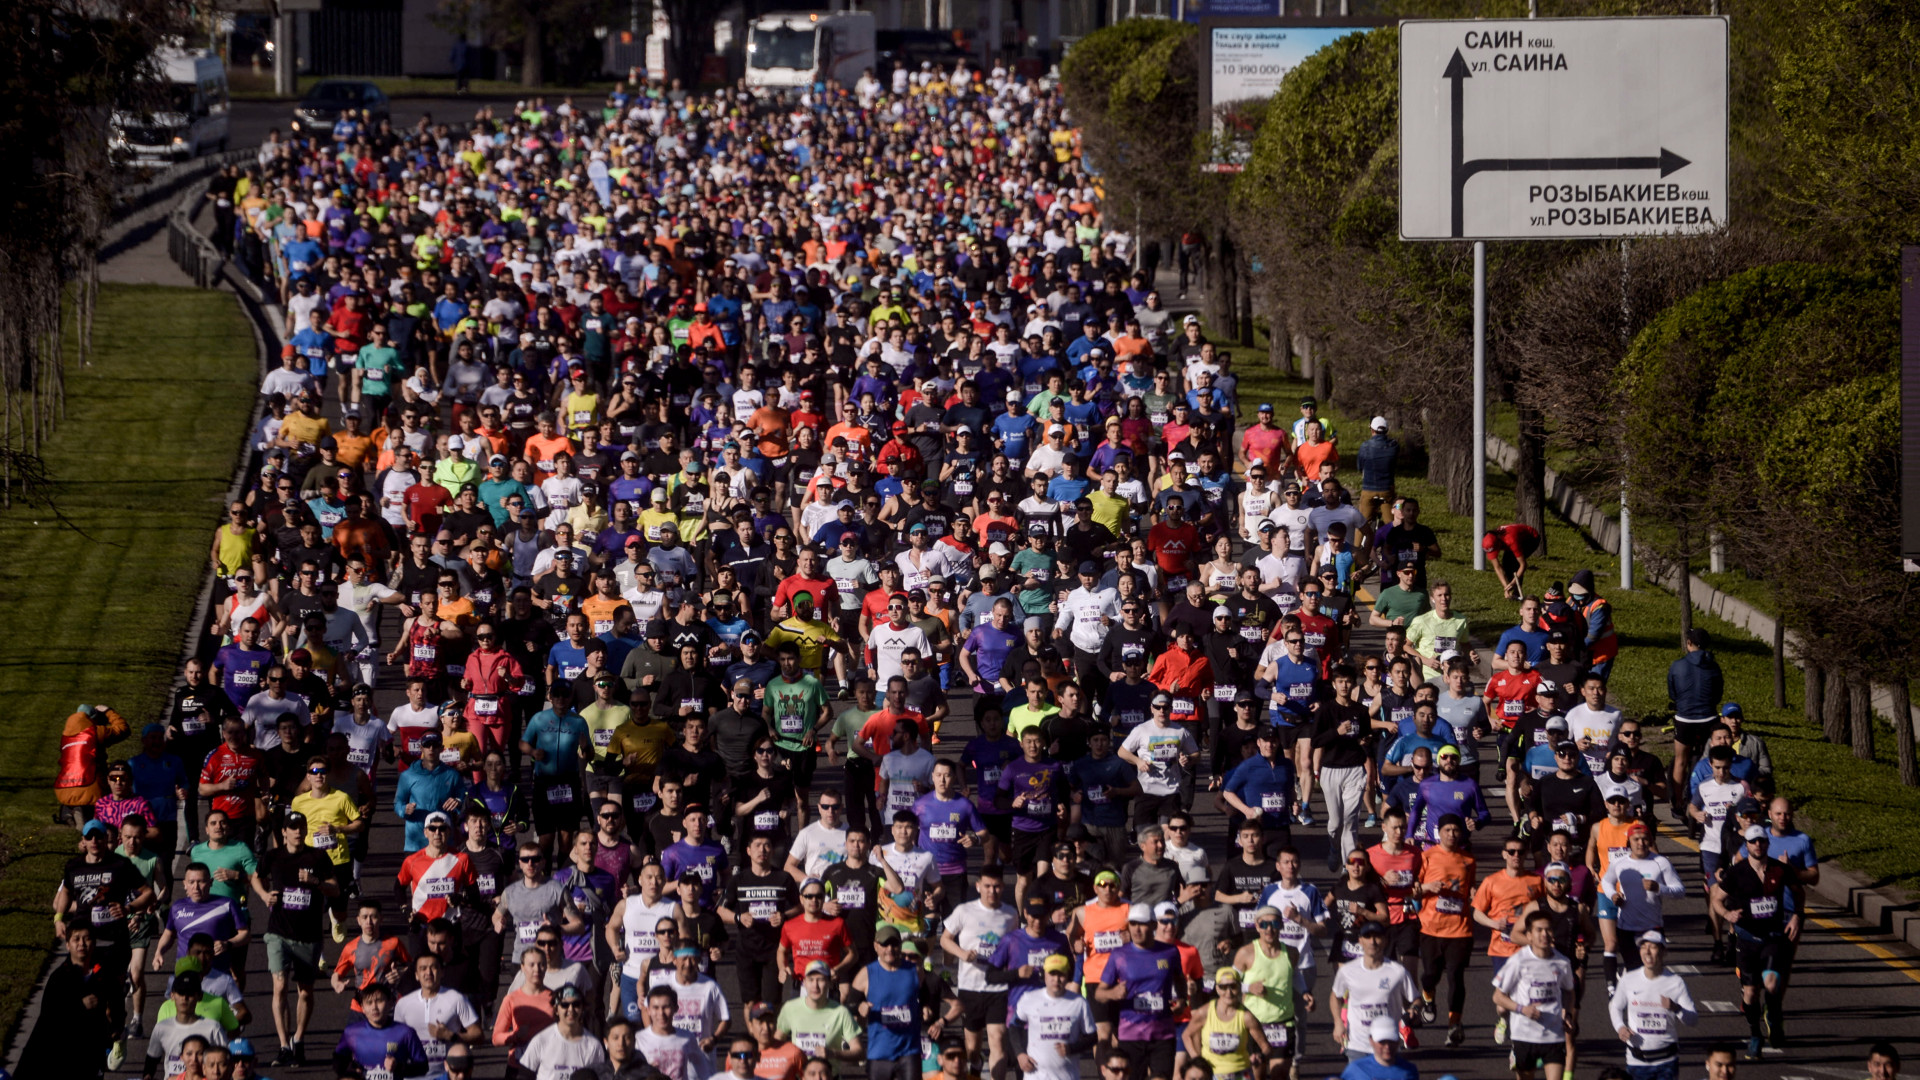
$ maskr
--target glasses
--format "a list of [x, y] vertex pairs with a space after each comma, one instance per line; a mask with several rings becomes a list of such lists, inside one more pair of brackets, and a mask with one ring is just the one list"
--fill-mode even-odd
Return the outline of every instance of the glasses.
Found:
[[517, 859], [520, 864], [537, 864], [543, 861], [543, 856], [536, 855], [530, 856], [521, 856]]
[[[323, 767], [314, 767], [307, 770], [309, 776], [321, 776], [326, 774], [327, 770]], [[117, 778], [126, 779], [123, 776]]]
[[818, 805], [821, 812], [836, 811], [840, 808], [838, 803], [823, 802]]
[[1276, 920], [1269, 919], [1260, 921], [1256, 925], [1258, 929], [1273, 929], [1279, 927], [1279, 922]]
[[618, 820], [621, 815], [617, 812], [602, 812], [597, 815], [599, 820]]
[[734, 1051], [729, 1054], [730, 1058], [736, 1060], [753, 1060], [759, 1056], [751, 1051]]
[[1172, 832], [1180, 832], [1184, 833], [1190, 830], [1188, 825], [1180, 825], [1168, 824], [1163, 827], [1165, 831]]
[[1510, 858], [1520, 858], [1523, 854], [1522, 849], [1509, 849], [1503, 851], [1503, 856]]
[[1155, 711], [1165, 711], [1168, 706], [1161, 703], [1154, 703], [1149, 707]]
[[423, 831], [431, 833], [434, 832], [443, 832], [447, 831], [447, 825], [425, 825]]
[[[769, 747], [756, 747], [753, 752], [754, 756], [772, 756], [773, 750]], [[742, 697], [749, 695], [735, 695]]]
[[584, 1008], [584, 1003], [580, 1002], [566, 1001], [556, 1003], [554, 1007], [558, 1010], [562, 1009], [569, 1010], [578, 1010]]
[[814, 899], [816, 900], [823, 899], [823, 894], [820, 892], [814, 892], [810, 893], [801, 893], [801, 900]]

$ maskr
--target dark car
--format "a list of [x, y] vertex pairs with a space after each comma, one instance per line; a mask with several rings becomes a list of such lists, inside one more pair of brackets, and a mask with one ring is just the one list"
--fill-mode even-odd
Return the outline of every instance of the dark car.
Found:
[[327, 134], [344, 111], [365, 111], [371, 125], [390, 118], [390, 103], [387, 95], [371, 82], [336, 80], [326, 80], [314, 85], [296, 106], [290, 127], [294, 135]]

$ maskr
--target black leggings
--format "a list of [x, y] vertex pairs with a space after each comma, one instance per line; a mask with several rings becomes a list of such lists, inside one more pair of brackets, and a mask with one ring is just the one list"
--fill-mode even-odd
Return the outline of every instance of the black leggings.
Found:
[[1473, 937], [1445, 938], [1422, 934], [1420, 938], [1421, 980], [1423, 993], [1429, 999], [1433, 998], [1444, 969], [1449, 979], [1447, 1008], [1450, 1023], [1463, 1012], [1466, 998], [1465, 974], [1471, 957]]

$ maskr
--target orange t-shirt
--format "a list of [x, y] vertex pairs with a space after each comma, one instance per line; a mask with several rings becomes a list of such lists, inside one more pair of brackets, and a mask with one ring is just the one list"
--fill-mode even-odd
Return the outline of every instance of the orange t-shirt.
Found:
[[[1532, 874], [1510, 875], [1503, 870], [1481, 881], [1473, 896], [1473, 906], [1494, 921], [1504, 923], [1512, 920], [1520, 909], [1542, 894], [1542, 878]], [[1520, 947], [1504, 933], [1496, 932], [1490, 936], [1488, 955], [1494, 957], [1511, 956]]]
[[789, 1041], [758, 1049], [759, 1057], [753, 1075], [760, 1080], [799, 1080], [807, 1054], [794, 1043]]
[[1476, 860], [1468, 852], [1453, 852], [1436, 845], [1422, 853], [1419, 883], [1442, 883], [1445, 887], [1441, 893], [1422, 895], [1419, 916], [1422, 933], [1439, 938], [1470, 938], [1473, 934], [1473, 923], [1467, 909], [1476, 883]]
[[580, 603], [579, 611], [588, 619], [590, 632], [597, 635], [612, 630], [615, 612], [621, 607], [629, 605], [627, 601], [619, 595], [609, 598], [595, 594]]
[[790, 426], [790, 416], [787, 410], [770, 405], [754, 410], [747, 424], [758, 437], [757, 447], [765, 458], [781, 458], [786, 456], [788, 451], [788, 434]]
[[1295, 458], [1306, 478], [1312, 481], [1318, 481], [1320, 477], [1320, 468], [1323, 463], [1330, 463], [1338, 467], [1339, 459], [1336, 445], [1328, 440], [1317, 444], [1300, 443], [1294, 449]]
[[336, 443], [336, 458], [341, 464], [354, 468], [361, 468], [374, 445], [374, 441], [371, 435], [354, 435], [344, 432], [336, 432], [334, 436]]
[[535, 467], [537, 481], [543, 481], [554, 473], [554, 459], [561, 453], [575, 454], [574, 442], [568, 437], [559, 433], [548, 438], [537, 434], [526, 440], [524, 455]]

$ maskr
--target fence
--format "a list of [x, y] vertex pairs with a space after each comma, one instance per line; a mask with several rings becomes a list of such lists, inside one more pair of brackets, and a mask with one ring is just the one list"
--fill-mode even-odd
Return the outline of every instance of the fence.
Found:
[[226, 257], [212, 241], [194, 225], [191, 214], [204, 199], [209, 182], [204, 177], [190, 185], [167, 217], [169, 257], [201, 288], [212, 288], [218, 279]]

